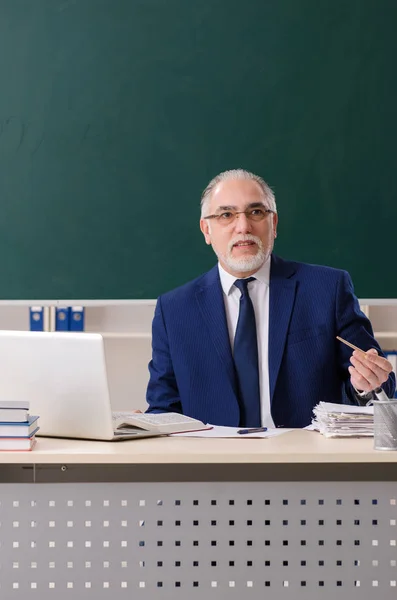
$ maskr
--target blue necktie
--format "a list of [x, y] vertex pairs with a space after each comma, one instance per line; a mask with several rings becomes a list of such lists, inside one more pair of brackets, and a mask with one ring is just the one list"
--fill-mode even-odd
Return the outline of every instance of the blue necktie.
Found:
[[233, 356], [236, 372], [239, 391], [240, 409], [240, 426], [247, 427], [257, 427], [261, 426], [258, 356], [256, 325], [254, 309], [248, 291], [248, 283], [256, 279], [251, 277], [246, 279], [237, 279], [234, 284], [241, 291], [239, 315], [234, 342]]

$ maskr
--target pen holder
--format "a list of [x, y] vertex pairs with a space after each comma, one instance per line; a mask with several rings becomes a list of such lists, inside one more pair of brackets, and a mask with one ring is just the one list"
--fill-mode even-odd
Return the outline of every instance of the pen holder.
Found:
[[374, 400], [373, 404], [374, 408], [374, 448], [378, 450], [397, 450], [397, 400]]

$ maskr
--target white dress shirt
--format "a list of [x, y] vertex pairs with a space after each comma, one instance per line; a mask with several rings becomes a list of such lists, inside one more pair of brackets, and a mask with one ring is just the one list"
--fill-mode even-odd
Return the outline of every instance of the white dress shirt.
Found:
[[[253, 276], [256, 279], [248, 284], [248, 290], [254, 308], [255, 314], [258, 349], [261, 422], [262, 426], [273, 428], [275, 427], [271, 414], [270, 405], [269, 373], [268, 360], [269, 318], [269, 295], [270, 273], [270, 257]], [[241, 292], [234, 284], [236, 277], [225, 271], [218, 262], [221, 285], [223, 290], [228, 330], [231, 347], [233, 352], [235, 334], [237, 326]]]

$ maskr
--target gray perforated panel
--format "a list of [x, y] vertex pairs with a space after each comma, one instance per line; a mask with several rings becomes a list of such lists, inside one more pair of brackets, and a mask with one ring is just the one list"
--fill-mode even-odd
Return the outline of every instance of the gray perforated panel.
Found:
[[2, 600], [34, 598], [62, 600], [66, 598], [109, 599], [127, 598], [150, 599], [258, 599], [269, 598], [298, 600], [348, 598], [394, 600], [397, 596], [397, 526], [397, 483], [220, 483], [0, 484], [0, 596]]

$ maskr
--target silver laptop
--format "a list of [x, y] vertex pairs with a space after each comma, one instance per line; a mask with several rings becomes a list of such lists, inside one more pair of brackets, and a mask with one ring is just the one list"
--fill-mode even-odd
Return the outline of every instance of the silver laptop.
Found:
[[18, 400], [29, 401], [30, 405], [29, 414], [39, 415], [39, 435], [46, 436], [115, 441], [151, 437], [157, 434], [142, 430], [114, 431], [108, 383], [103, 338], [97, 333], [0, 331], [0, 400]]

